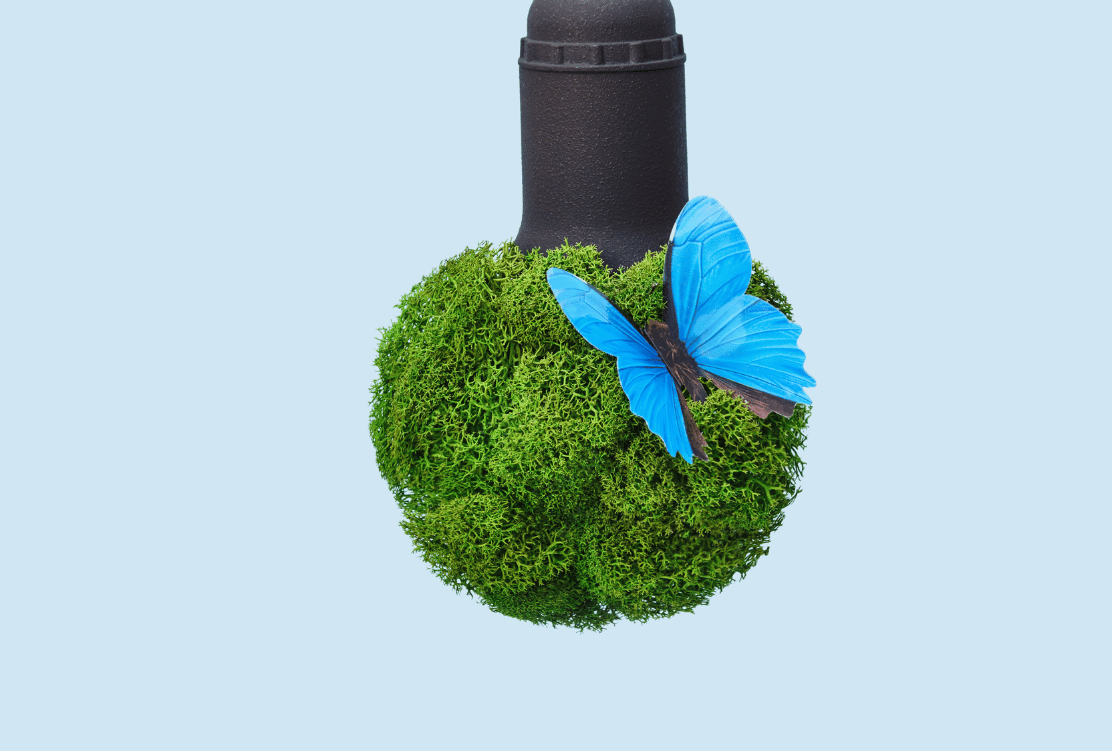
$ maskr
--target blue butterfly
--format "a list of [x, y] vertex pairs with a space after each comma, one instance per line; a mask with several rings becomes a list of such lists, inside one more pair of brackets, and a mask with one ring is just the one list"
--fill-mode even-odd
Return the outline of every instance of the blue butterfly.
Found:
[[752, 268], [750, 251], [744, 236], [726, 210], [714, 199], [704, 196], [689, 200], [675, 223], [666, 253], [663, 282], [665, 304], [664, 321], [649, 321], [642, 334], [628, 317], [595, 288], [564, 269], [550, 268], [546, 278], [565, 314], [579, 333], [594, 347], [617, 358], [619, 380], [630, 401], [632, 413], [645, 419], [651, 431], [662, 439], [671, 457], [678, 453], [690, 464], [693, 455], [706, 461], [705, 441], [681, 392], [681, 385], [696, 402], [707, 398], [700, 376], [747, 402], [749, 409], [762, 419], [772, 412], [791, 417], [796, 403], [812, 404], [801, 388], [815, 386], [815, 380], [802, 368], [806, 356], [796, 344], [802, 329], [765, 301], [746, 295]]

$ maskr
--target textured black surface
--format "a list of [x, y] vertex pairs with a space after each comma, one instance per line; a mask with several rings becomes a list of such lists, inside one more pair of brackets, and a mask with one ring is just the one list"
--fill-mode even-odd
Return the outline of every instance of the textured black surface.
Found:
[[534, 0], [528, 12], [527, 33], [529, 38], [542, 41], [579, 43], [632, 41], [668, 37], [676, 33], [675, 14], [670, 0]]
[[[675, 32], [674, 14], [669, 0], [534, 0], [528, 19], [529, 37], [522, 40], [520, 66], [523, 190], [523, 218], [515, 244], [524, 249], [558, 247], [565, 240], [597, 245], [610, 268], [626, 267], [666, 244], [673, 224], [688, 197], [683, 40]], [[526, 59], [532, 49], [535, 60]]]

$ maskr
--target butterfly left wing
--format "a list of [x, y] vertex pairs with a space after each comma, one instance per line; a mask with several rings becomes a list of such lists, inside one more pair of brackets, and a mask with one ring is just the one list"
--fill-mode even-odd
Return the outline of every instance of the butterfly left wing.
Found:
[[552, 268], [547, 271], [547, 280], [566, 316], [579, 333], [594, 347], [617, 358], [619, 380], [629, 400], [632, 413], [644, 419], [651, 431], [663, 440], [669, 455], [675, 456], [677, 452], [690, 464], [693, 455], [703, 459], [707, 458], [702, 448], [707, 444], [699, 432], [674, 380], [657, 352], [626, 316], [592, 285], [561, 269]]
[[795, 403], [811, 404], [811, 399], [802, 389], [816, 384], [803, 367], [805, 356], [796, 343], [802, 329], [765, 301], [745, 294], [751, 275], [751, 257], [747, 242], [729, 213], [714, 199], [703, 196], [689, 201], [677, 220], [665, 260], [666, 323], [673, 328], [698, 366], [715, 384], [745, 398], [755, 413], [764, 418], [771, 410], [790, 417]]

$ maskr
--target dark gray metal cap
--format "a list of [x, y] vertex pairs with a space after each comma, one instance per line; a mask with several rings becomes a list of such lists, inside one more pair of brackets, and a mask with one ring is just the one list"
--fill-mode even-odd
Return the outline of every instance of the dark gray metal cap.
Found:
[[597, 73], [663, 69], [683, 65], [685, 59], [682, 36], [676, 33], [674, 11], [670, 0], [533, 0], [527, 19], [527, 37], [521, 39], [519, 65], [527, 69], [574, 73]]
[[612, 269], [630, 266], [667, 243], [672, 225], [688, 199], [684, 54], [681, 37], [675, 33], [675, 16], [670, 0], [533, 0], [527, 19], [527, 37], [522, 40], [519, 73], [521, 105], [523, 216], [515, 243], [521, 250], [559, 248], [564, 241], [597, 245], [603, 262]]

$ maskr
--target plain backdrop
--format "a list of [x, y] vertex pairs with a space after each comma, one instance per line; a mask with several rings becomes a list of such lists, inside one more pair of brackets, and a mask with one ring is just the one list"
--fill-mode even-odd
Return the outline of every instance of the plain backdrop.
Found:
[[712, 194], [729, 209], [796, 309], [809, 371], [817, 378], [802, 492], [757, 568], [692, 614], [595, 633], [540, 627], [495, 614], [439, 582], [413, 552], [392, 497], [377, 471], [367, 427], [377, 330], [391, 323], [401, 294], [464, 247], [514, 238], [522, 212], [517, 54], [530, 2], [39, 2], [0, 9], [0, 747], [7, 749], [864, 749], [1109, 748], [1110, 701], [1108, 356], [1111, 12], [1106, 2], [673, 2], [685, 46], [691, 195]]

